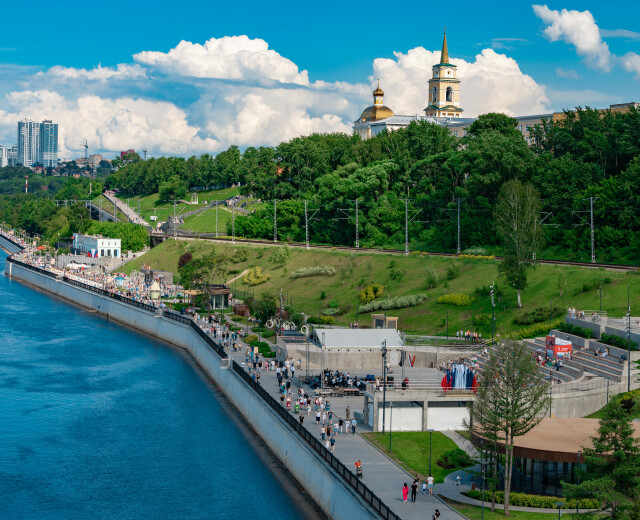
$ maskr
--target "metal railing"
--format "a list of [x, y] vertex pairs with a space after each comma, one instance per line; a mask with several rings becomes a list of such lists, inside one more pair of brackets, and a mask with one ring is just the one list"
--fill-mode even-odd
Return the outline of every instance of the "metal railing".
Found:
[[[394, 513], [382, 500], [336, 457], [310, 432], [305, 428], [274, 398], [258, 383], [256, 383], [238, 363], [232, 360], [232, 369], [269, 406], [343, 479], [357, 494], [385, 520], [400, 520], [399, 516]], [[199, 337], [222, 358], [228, 358], [228, 355], [223, 348], [192, 319], [172, 311], [165, 310], [163, 315], [168, 319], [190, 326]], [[79, 281], [64, 277], [64, 282], [151, 312], [155, 313], [158, 308]], [[15, 263], [49, 277], [59, 278], [57, 274], [9, 257], [7, 261]]]

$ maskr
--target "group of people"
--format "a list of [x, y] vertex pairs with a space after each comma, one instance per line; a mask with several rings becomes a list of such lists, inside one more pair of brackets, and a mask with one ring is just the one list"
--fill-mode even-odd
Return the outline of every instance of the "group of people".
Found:
[[541, 352], [537, 352], [532, 354], [532, 355], [538, 366], [546, 367], [550, 369], [554, 369], [559, 372], [563, 365], [563, 361], [561, 357], [555, 358], [546, 354], [543, 358], [543, 354]]
[[463, 330], [457, 330], [456, 333], [456, 339], [462, 339], [466, 341], [474, 343], [478, 343], [482, 341], [481, 333], [473, 331], [467, 330], [466, 332]]
[[325, 387], [333, 388], [337, 388], [341, 387], [346, 388], [356, 388], [362, 391], [366, 390], [366, 382], [356, 376], [352, 376], [349, 372], [344, 373], [337, 370], [333, 371], [330, 369], [326, 369], [323, 373]]
[[585, 315], [584, 311], [580, 310], [576, 310], [575, 308], [569, 307], [568, 310], [568, 317], [573, 318], [580, 319], [584, 320], [585, 316]]
[[[408, 484], [405, 482], [402, 488], [402, 494], [403, 502], [407, 503], [410, 494], [412, 502], [416, 502], [418, 491], [420, 484], [419, 478], [416, 476], [412, 483], [411, 487], [409, 488]], [[434, 477], [431, 475], [429, 475], [426, 480], [423, 480], [422, 485], [422, 491], [423, 495], [430, 494], [428, 495], [433, 495], [434, 489]], [[439, 518], [440, 514], [437, 508], [433, 518], [435, 519]]]

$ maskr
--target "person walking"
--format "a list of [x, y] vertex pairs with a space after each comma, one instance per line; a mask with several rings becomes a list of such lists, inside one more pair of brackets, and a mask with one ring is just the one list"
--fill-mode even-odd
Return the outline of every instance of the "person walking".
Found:
[[339, 432], [342, 433], [343, 433], [344, 421], [342, 417], [340, 418], [339, 419]]
[[332, 435], [330, 443], [331, 448], [331, 452], [334, 453], [335, 453], [335, 444], [336, 440], [334, 435], [333, 437]]
[[321, 414], [319, 410], [317, 411], [316, 412], [316, 424], [318, 425], [320, 424]]
[[352, 430], [352, 434], [355, 434], [356, 432], [356, 430], [357, 422], [355, 418], [351, 420]]
[[322, 415], [322, 423], [324, 426], [326, 419], [326, 414], [323, 410]]
[[411, 490], [411, 501], [414, 502], [416, 501], [418, 485], [417, 483], [417, 479], [412, 483]]
[[347, 406], [346, 411], [346, 420], [348, 424], [350, 421], [350, 408], [351, 407]]
[[404, 483], [403, 487], [402, 488], [402, 492], [403, 502], [407, 503], [409, 489], [407, 483]]
[[429, 491], [429, 495], [433, 495], [434, 481], [434, 479], [432, 475], [429, 475], [427, 478], [427, 486]]

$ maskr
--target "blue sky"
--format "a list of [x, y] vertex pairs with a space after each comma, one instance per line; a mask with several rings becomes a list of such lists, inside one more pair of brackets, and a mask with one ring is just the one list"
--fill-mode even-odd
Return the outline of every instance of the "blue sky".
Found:
[[[536, 12], [529, 2], [406, 2], [395, 5], [388, 2], [177, 2], [35, 2], [23, 3], [11, 2], [3, 6], [3, 29], [0, 33], [0, 144], [11, 144], [17, 118], [58, 117], [65, 125], [66, 152], [72, 153], [85, 136], [94, 150], [115, 150], [146, 142], [158, 153], [188, 154], [222, 149], [234, 142], [241, 145], [277, 144], [279, 140], [310, 131], [345, 131], [369, 101], [373, 77], [381, 76], [386, 93], [385, 102], [398, 113], [418, 113], [421, 109], [421, 90], [434, 55], [440, 49], [443, 26], [447, 26], [450, 55], [460, 60], [459, 70], [464, 73], [461, 102], [471, 116], [487, 108], [512, 113], [534, 113], [583, 105], [602, 106], [625, 101], [639, 101], [640, 37], [637, 2], [537, 2], [548, 7]], [[247, 35], [246, 41], [229, 41], [233, 55], [243, 62], [234, 75], [220, 71], [235, 64], [225, 60], [220, 69], [203, 73], [195, 60], [200, 47], [193, 47], [182, 57], [168, 60], [167, 53], [183, 40], [201, 46], [210, 39]], [[164, 123], [175, 128], [172, 136], [127, 132], [125, 126], [146, 118], [148, 128], [163, 123], [158, 113], [170, 114]], [[128, 74], [93, 77], [75, 74], [78, 69], [92, 70], [100, 64], [105, 72], [123, 63]], [[521, 99], [506, 98], [500, 89], [521, 91]], [[280, 115], [287, 107], [287, 96], [293, 105], [290, 120]], [[218, 58], [217, 50], [203, 57], [203, 66]], [[164, 54], [136, 58], [132, 57], [147, 50]], [[246, 126], [253, 113], [260, 128]], [[500, 74], [511, 76], [510, 82], [500, 85]], [[265, 41], [262, 51], [248, 42]], [[30, 24], [13, 23], [9, 20], [29, 20]], [[446, 6], [453, 6], [456, 10], [447, 15]], [[495, 75], [485, 76], [492, 66]], [[190, 142], [181, 147], [179, 138]], [[482, 100], [494, 96], [485, 106]]]

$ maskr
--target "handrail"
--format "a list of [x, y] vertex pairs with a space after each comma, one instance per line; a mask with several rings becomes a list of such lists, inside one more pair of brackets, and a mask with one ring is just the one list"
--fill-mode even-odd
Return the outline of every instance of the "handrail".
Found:
[[[389, 520], [400, 520], [399, 516], [392, 512], [390, 508], [316, 438], [305, 428], [275, 399], [258, 383], [253, 380], [249, 375], [234, 359], [231, 368], [269, 406], [345, 481], [356, 493], [384, 519]], [[224, 349], [193, 320], [175, 312], [166, 310], [162, 314], [168, 319], [190, 326], [198, 336], [222, 358], [229, 358]], [[71, 284], [96, 293], [140, 308], [154, 313], [159, 309], [155, 307], [67, 277], [63, 277], [64, 282]], [[57, 274], [9, 257], [7, 260], [44, 275], [57, 278]]]

